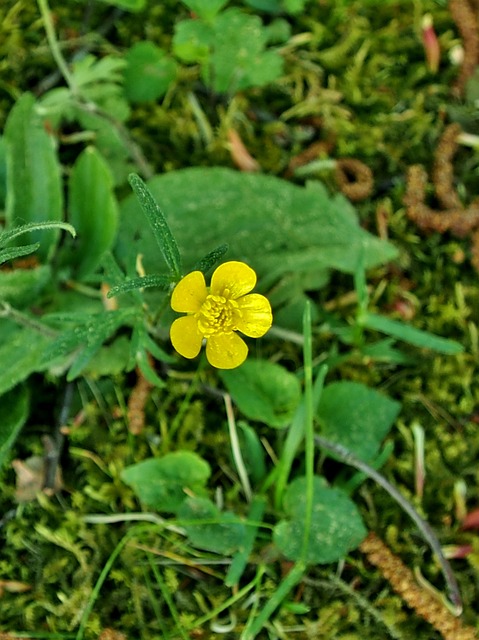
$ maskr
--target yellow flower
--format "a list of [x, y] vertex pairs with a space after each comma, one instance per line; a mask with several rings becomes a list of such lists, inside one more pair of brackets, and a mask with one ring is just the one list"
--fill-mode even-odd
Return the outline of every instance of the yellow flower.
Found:
[[241, 365], [247, 357], [248, 347], [242, 338], [234, 332], [239, 331], [249, 337], [259, 338], [267, 332], [272, 323], [272, 315], [270, 303], [263, 295], [249, 293], [256, 285], [256, 273], [244, 262], [230, 261], [219, 266], [212, 275], [211, 285], [208, 289], [201, 271], [193, 271], [180, 280], [172, 293], [171, 306], [174, 311], [186, 313], [188, 315], [176, 319], [171, 326], [170, 333], [171, 342], [178, 353], [186, 358], [195, 358], [201, 349], [202, 341], [206, 339], [206, 356], [212, 366], [222, 369], [230, 369]]

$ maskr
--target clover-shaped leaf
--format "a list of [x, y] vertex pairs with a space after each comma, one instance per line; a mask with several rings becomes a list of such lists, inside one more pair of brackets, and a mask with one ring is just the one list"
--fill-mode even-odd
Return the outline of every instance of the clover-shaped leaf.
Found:
[[279, 522], [274, 528], [273, 537], [275, 543], [285, 557], [291, 560], [303, 559], [310, 564], [324, 564], [337, 561], [358, 546], [367, 533], [356, 506], [347, 495], [337, 488], [329, 487], [323, 478], [315, 476], [314, 481], [312, 516], [307, 549], [305, 554], [303, 549], [305, 518], [307, 507], [307, 481], [305, 477], [299, 477], [291, 483], [285, 493], [284, 506], [288, 518]]

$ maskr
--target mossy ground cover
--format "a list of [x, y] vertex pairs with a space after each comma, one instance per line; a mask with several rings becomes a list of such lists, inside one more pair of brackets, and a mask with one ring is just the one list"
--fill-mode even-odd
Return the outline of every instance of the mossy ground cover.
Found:
[[[470, 545], [464, 558], [451, 560], [464, 603], [463, 624], [478, 629], [478, 535], [460, 528], [466, 514], [477, 508], [479, 438], [477, 430], [478, 290], [472, 230], [466, 237], [423, 231], [410, 219], [404, 201], [409, 166], [420, 163], [430, 174], [426, 200], [432, 210], [444, 209], [431, 184], [435, 150], [448, 123], [458, 122], [466, 134], [477, 135], [477, 85], [473, 76], [466, 88], [456, 88], [460, 70], [455, 58], [464, 36], [446, 1], [311, 1], [295, 13], [293, 3], [230, 2], [244, 15], [259, 16], [283, 67], [271, 81], [219, 92], [199, 61], [186, 62], [174, 53], [175, 24], [192, 16], [185, 3], [149, 1], [138, 13], [100, 2], [51, 2], [50, 9], [63, 57], [70, 65], [90, 54], [97, 60], [122, 57], [137, 43], [149, 39], [176, 61], [175, 77], [156, 100], [127, 100], [113, 66], [89, 95], [102, 112], [111, 107], [110, 130], [94, 120], [52, 116], [45, 124], [55, 141], [66, 185], [75, 162], [87, 145], [94, 144], [110, 169], [122, 216], [131, 215], [133, 203], [126, 177], [130, 170], [152, 179], [152, 190], [159, 201], [178, 202], [167, 174], [180, 169], [222, 167], [239, 170], [253, 158], [262, 173], [302, 187], [308, 181], [324, 184], [331, 199], [340, 192], [335, 170], [338, 159], [354, 158], [370, 168], [375, 185], [355, 206], [362, 229], [388, 240], [399, 252], [393, 261], [372, 260], [367, 276], [369, 310], [463, 344], [464, 351], [454, 356], [392, 342], [379, 353], [373, 348], [379, 335], [358, 326], [358, 297], [350, 270], [300, 269], [297, 254], [305, 248], [299, 231], [285, 250], [278, 244], [254, 264], [259, 248], [247, 256], [260, 275], [259, 289], [271, 299], [281, 332], [250, 347], [250, 358], [282, 365], [281, 382], [295, 376], [305, 387], [302, 313], [307, 298], [313, 310], [313, 362], [315, 376], [323, 360], [329, 363], [328, 383], [352, 381], [384, 393], [402, 406], [386, 439], [384, 459], [371, 460], [428, 521], [444, 547]], [[287, 523], [287, 510], [275, 500], [270, 486], [258, 491], [257, 518], [252, 516], [231, 442], [231, 417], [223, 389], [233, 396], [247, 470], [254, 487], [262, 487], [268, 469], [273, 470], [287, 434], [270, 421], [245, 414], [232, 382], [207, 364], [174, 359], [167, 337], [168, 310], [152, 333], [164, 351], [155, 353], [156, 369], [128, 365], [133, 323], [129, 319], [106, 337], [106, 345], [82, 374], [67, 382], [68, 366], [35, 367], [25, 383], [30, 391], [28, 418], [1, 471], [0, 629], [6, 637], [61, 638], [246, 638], [253, 621], [277, 594], [298, 558], [287, 559], [270, 533], [279, 523]], [[407, 638], [476, 637], [441, 634], [406, 605], [356, 545], [345, 557], [334, 563], [312, 563], [266, 620], [259, 638]], [[41, 103], [48, 91], [65, 85], [47, 40], [39, 6], [32, 2], [5, 0], [0, 8], [0, 127], [27, 90]], [[443, 604], [447, 593], [440, 567], [412, 521], [396, 503], [372, 481], [362, 482], [338, 461], [316, 453], [315, 470], [354, 499], [366, 529], [375, 532], [406, 565], [417, 570], [424, 591]], [[196, 453], [210, 468], [209, 495], [200, 483], [186, 489], [188, 499], [207, 495], [222, 514], [208, 513], [199, 529], [182, 530], [195, 513], [147, 507], [123, 471], [143, 461], [177, 452]], [[99, 278], [71, 286], [65, 255], [51, 267], [56, 286], [19, 305], [31, 322], [52, 310], [72, 314], [97, 309]], [[474, 212], [478, 166], [477, 137], [454, 154], [454, 187], [462, 204]], [[138, 253], [144, 252], [147, 268], [158, 267], [141, 235], [145, 220], [119, 223], [117, 261], [126, 272]], [[258, 530], [238, 584], [224, 584], [232, 557], [238, 550], [234, 538], [249, 513]], [[61, 445], [58, 480], [51, 491], [41, 491], [51, 442]], [[441, 51], [437, 70], [429, 58], [422, 19], [430, 13]], [[282, 253], [294, 250], [294, 273], [269, 283], [264, 267], [279, 269]], [[203, 539], [216, 517], [226, 533], [215, 553]], [[309, 462], [298, 455], [292, 463], [292, 474], [302, 477]], [[164, 295], [144, 297], [150, 307], [165, 305]], [[193, 244], [195, 234], [178, 226], [178, 236]], [[258, 401], [271, 402], [271, 389], [262, 386]], [[421, 470], [421, 433], [424, 437], [424, 482]], [[235, 238], [217, 237], [236, 249]], [[8, 405], [0, 411], [8, 419]]]

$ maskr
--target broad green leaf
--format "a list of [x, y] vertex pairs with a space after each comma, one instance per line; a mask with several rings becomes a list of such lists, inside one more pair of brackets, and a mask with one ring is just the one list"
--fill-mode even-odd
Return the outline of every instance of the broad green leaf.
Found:
[[131, 102], [154, 101], [163, 96], [176, 78], [177, 70], [177, 63], [160, 48], [150, 41], [142, 41], [135, 44], [125, 55], [127, 66], [124, 72], [125, 92], [126, 96]]
[[184, 4], [200, 18], [206, 21], [212, 21], [224, 6], [228, 4], [229, 0], [182, 0]]
[[280, 365], [263, 360], [251, 359], [236, 369], [218, 371], [220, 376], [232, 398], [247, 418], [263, 422], [272, 427], [281, 428], [286, 426], [290, 423], [299, 404], [301, 397], [300, 381], [295, 376]]
[[[354, 274], [360, 253], [363, 249], [367, 268], [389, 261], [397, 255], [396, 249], [392, 245], [373, 236], [360, 227], [354, 208], [342, 195], [331, 196], [319, 182], [304, 188], [272, 176], [243, 173], [224, 168], [190, 168], [157, 176], [147, 183], [154, 198], [161, 202], [168, 223], [181, 251], [185, 272], [192, 270], [200, 258], [220, 242], [227, 242], [229, 246], [228, 259], [246, 261], [258, 273], [262, 286], [274, 283], [290, 272], [303, 276], [332, 269]], [[143, 254], [146, 273], [161, 273], [165, 271], [165, 264], [149, 228], [144, 224], [138, 202], [132, 195], [122, 203], [119, 236], [116, 253], [119, 261], [134, 269], [137, 253]], [[304, 276], [298, 279], [298, 287], [319, 288], [321, 284], [314, 285]]]
[[161, 208], [142, 179], [137, 174], [130, 174], [129, 179], [130, 184], [148, 221], [154, 237], [160, 249], [165, 261], [171, 272], [172, 276], [178, 279], [181, 277], [181, 259], [177, 244], [168, 224]]
[[303, 477], [296, 478], [287, 488], [284, 499], [284, 508], [288, 518], [276, 524], [273, 533], [273, 540], [285, 557], [291, 560], [304, 560], [309, 564], [324, 564], [336, 562], [359, 545], [367, 533], [356, 505], [348, 496], [338, 489], [329, 487], [323, 478], [314, 476], [313, 505], [310, 534], [306, 557], [303, 558], [304, 524], [307, 505], [307, 480]]
[[51, 268], [47, 265], [43, 265], [34, 269], [17, 269], [10, 271], [0, 271], [0, 301], [7, 302], [15, 307], [21, 307], [27, 305], [31, 305], [37, 298], [40, 293], [48, 284], [51, 280], [52, 276]]
[[21, 386], [17, 386], [16, 388], [1, 397], [0, 408], [0, 468], [3, 466], [9, 455], [10, 450], [19, 434], [21, 429], [25, 423], [28, 416], [29, 406], [29, 395], [25, 387]]
[[422, 348], [427, 348], [442, 354], [451, 355], [455, 355], [464, 351], [464, 346], [453, 340], [440, 337], [395, 320], [371, 313], [367, 313], [361, 319], [361, 325], [372, 330], [376, 330], [413, 345]]
[[222, 512], [208, 498], [187, 497], [179, 508], [177, 515], [186, 532], [191, 543], [198, 548], [225, 555], [231, 554], [239, 549], [243, 542], [246, 533], [244, 524], [235, 514], [228, 512]]
[[390, 430], [399, 413], [401, 407], [400, 403], [375, 390], [356, 382], [343, 381], [331, 383], [324, 388], [316, 414], [321, 428], [321, 434], [330, 441], [341, 444], [362, 460], [368, 462], [374, 458], [378, 453], [383, 440]]
[[[27, 223], [61, 220], [63, 213], [63, 204], [60, 168], [52, 137], [48, 135], [40, 118], [35, 111], [35, 99], [32, 94], [26, 93], [19, 98], [9, 115], [5, 127], [5, 133], [7, 168], [6, 218], [8, 227], [12, 227], [20, 221]], [[43, 233], [33, 232], [27, 234], [24, 244], [40, 243], [38, 254], [43, 261], [52, 256], [60, 233], [56, 228]]]
[[125, 468], [121, 475], [122, 480], [131, 487], [141, 502], [147, 506], [161, 512], [176, 512], [186, 497], [185, 489], [195, 492], [202, 491], [211, 473], [209, 464], [195, 453], [187, 451], [177, 451], [158, 458], [150, 458]]
[[104, 253], [110, 249], [116, 234], [118, 214], [118, 207], [113, 190], [113, 180], [110, 170], [98, 151], [92, 147], [88, 147], [78, 157], [72, 169], [69, 182], [69, 218], [78, 233], [78, 237], [68, 257], [70, 263], [76, 267], [78, 277], [82, 277], [91, 273], [97, 268]]
[[45, 370], [48, 366], [49, 362], [43, 360], [43, 354], [47, 345], [52, 343], [54, 337], [37, 332], [30, 328], [19, 327], [12, 320], [0, 319], [0, 361], [2, 365], [0, 369], [0, 396], [29, 377], [31, 373]]

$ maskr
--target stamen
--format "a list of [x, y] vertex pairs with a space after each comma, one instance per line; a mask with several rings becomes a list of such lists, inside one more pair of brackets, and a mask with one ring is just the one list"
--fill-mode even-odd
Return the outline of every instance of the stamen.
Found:
[[225, 333], [231, 332], [235, 330], [236, 321], [240, 312], [236, 301], [223, 296], [209, 294], [207, 297], [200, 310], [196, 315], [200, 332], [207, 338], [214, 334]]

